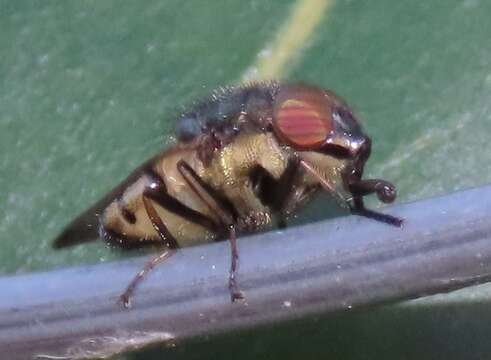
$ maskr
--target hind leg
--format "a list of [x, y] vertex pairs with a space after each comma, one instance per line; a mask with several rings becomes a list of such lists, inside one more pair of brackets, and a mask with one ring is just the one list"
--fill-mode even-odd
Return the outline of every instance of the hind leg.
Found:
[[182, 217], [182, 218], [216, 232], [217, 226], [213, 220], [198, 212], [190, 208], [168, 194], [163, 183], [157, 177], [148, 188], [143, 192], [142, 199], [146, 213], [160, 239], [160, 243], [165, 244], [165, 249], [162, 253], [148, 261], [144, 266], [142, 270], [137, 273], [128, 286], [125, 291], [120, 297], [123, 306], [127, 308], [130, 306], [130, 300], [137, 286], [150, 271], [158, 264], [167, 259], [174, 254], [179, 246], [177, 239], [171, 233], [158, 214], [154, 206], [154, 202], [166, 210]]

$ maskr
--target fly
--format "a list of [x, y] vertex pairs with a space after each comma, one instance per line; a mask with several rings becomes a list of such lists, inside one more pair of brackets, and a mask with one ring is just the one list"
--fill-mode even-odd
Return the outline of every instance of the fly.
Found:
[[54, 242], [54, 247], [59, 248], [85, 242], [100, 236], [108, 242], [124, 248], [137, 248], [149, 245], [157, 245], [163, 248], [162, 253], [147, 263], [131, 282], [120, 298], [127, 307], [137, 284], [158, 263], [168, 258], [179, 248], [200, 243], [229, 239], [231, 246], [231, 261], [228, 285], [232, 302], [243, 297], [236, 280], [239, 255], [236, 246], [238, 234], [250, 233], [276, 226], [285, 227], [288, 219], [321, 190], [327, 191], [354, 214], [396, 226], [402, 226], [402, 219], [368, 209], [364, 206], [363, 197], [375, 193], [381, 202], [390, 203], [396, 199], [396, 189], [391, 183], [380, 179], [362, 179], [363, 169], [371, 151], [371, 142], [347, 103], [334, 93], [312, 85], [269, 82], [221, 89], [213, 93], [211, 97], [181, 114], [177, 122], [177, 142], [144, 163], [104, 197], [70, 223]]

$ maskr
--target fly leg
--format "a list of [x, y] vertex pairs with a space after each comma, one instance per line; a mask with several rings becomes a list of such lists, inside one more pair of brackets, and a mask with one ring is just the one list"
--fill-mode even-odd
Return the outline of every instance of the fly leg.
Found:
[[188, 207], [175, 198], [168, 194], [165, 185], [157, 174], [148, 174], [153, 180], [149, 187], [144, 190], [142, 198], [146, 213], [165, 248], [163, 252], [146, 263], [143, 268], [132, 280], [124, 292], [120, 297], [123, 306], [127, 308], [130, 307], [130, 299], [134, 292], [136, 287], [142, 280], [156, 265], [172, 256], [176, 251], [179, 246], [177, 241], [168, 229], [158, 214], [153, 204], [153, 201], [163, 208], [192, 222], [214, 231], [218, 228], [216, 223], [204, 215]]
[[146, 262], [143, 268], [136, 275], [129, 284], [124, 292], [120, 297], [120, 300], [124, 308], [131, 308], [131, 298], [134, 292], [136, 287], [149, 272], [157, 265], [167, 259], [175, 253], [174, 249], [167, 248], [166, 250], [161, 253], [157, 256]]
[[120, 297], [121, 302], [125, 308], [129, 308], [131, 306], [130, 299], [133, 294], [136, 287], [142, 280], [156, 265], [165, 260], [174, 254], [176, 248], [178, 247], [176, 239], [170, 233], [155, 209], [148, 196], [147, 190], [145, 190], [143, 194], [143, 201], [146, 212], [155, 230], [164, 244], [166, 248], [162, 253], [148, 261], [144, 266], [142, 270], [140, 270], [132, 280], [124, 292]]
[[201, 179], [199, 175], [193, 170], [189, 164], [182, 160], [177, 163], [178, 170], [190, 187], [210, 210], [213, 213], [217, 216], [222, 226], [228, 230], [229, 240], [231, 247], [231, 263], [229, 277], [229, 289], [232, 302], [244, 298], [243, 294], [239, 289], [237, 283], [237, 272], [239, 257], [237, 246], [236, 231], [236, 221], [237, 213], [233, 206], [229, 201]]
[[371, 194], [375, 192], [380, 201], [386, 203], [391, 203], [395, 200], [396, 196], [396, 190], [394, 185], [384, 180], [376, 179], [371, 179], [369, 180], [360, 180], [356, 182], [349, 184], [349, 191], [355, 196], [362, 197]]
[[231, 246], [231, 264], [229, 276], [229, 282], [228, 286], [232, 302], [245, 298], [244, 297], [243, 293], [239, 290], [236, 279], [238, 262], [239, 257], [238, 253], [235, 226], [230, 224], [229, 229], [229, 239]]
[[365, 217], [397, 227], [402, 227], [403, 223], [403, 219], [387, 214], [385, 214], [368, 209], [364, 205], [362, 197], [354, 197], [353, 200], [353, 205], [351, 208], [351, 213], [357, 215]]
[[[363, 196], [375, 193], [382, 202], [389, 203], [395, 199], [396, 195], [396, 191], [394, 185], [384, 180], [365, 180], [357, 179], [353, 181], [350, 181], [349, 177], [344, 177], [345, 185], [352, 194], [353, 196], [353, 204], [350, 208], [352, 214], [362, 216], [381, 222], [398, 227], [402, 227], [403, 219], [386, 214], [381, 213], [365, 208], [363, 201]], [[320, 175], [318, 171], [307, 162], [304, 159], [300, 160], [300, 165], [309, 173], [316, 178], [324, 189], [329, 192], [335, 192], [335, 189]]]
[[374, 193], [375, 193], [381, 202], [388, 203], [393, 202], [396, 196], [396, 191], [394, 185], [384, 180], [374, 179], [368, 180], [359, 180], [348, 185], [350, 191], [353, 195], [353, 205], [351, 208], [351, 213], [373, 219], [377, 221], [383, 222], [393, 226], [402, 227], [403, 219], [386, 214], [381, 213], [365, 208], [362, 197]]

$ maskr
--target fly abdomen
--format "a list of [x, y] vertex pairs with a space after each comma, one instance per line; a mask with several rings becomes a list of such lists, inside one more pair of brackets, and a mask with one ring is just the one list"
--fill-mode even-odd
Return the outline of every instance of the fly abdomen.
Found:
[[142, 195], [146, 188], [152, 185], [152, 178], [146, 174], [142, 174], [142, 176], [129, 186], [119, 198], [113, 200], [100, 216], [100, 233], [108, 242], [113, 243], [126, 248], [158, 244], [160, 240], [153, 227], [146, 213], [143, 201]]
[[207, 208], [198, 196], [194, 194], [177, 169], [176, 162], [183, 158], [198, 166], [199, 162], [194, 151], [180, 150], [182, 151], [170, 152], [155, 162], [154, 166], [141, 172], [141, 176], [128, 186], [121, 196], [113, 200], [102, 213], [100, 234], [110, 242], [126, 248], [157, 244], [173, 248], [186, 246], [196, 243], [209, 241], [215, 239], [220, 232], [217, 222], [208, 212]]

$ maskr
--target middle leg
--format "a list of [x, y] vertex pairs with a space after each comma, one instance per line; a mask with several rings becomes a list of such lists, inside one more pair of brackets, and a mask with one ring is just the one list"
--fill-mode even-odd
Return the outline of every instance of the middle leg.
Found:
[[218, 218], [223, 228], [228, 230], [228, 236], [231, 247], [231, 263], [229, 275], [229, 289], [232, 302], [245, 297], [239, 289], [236, 281], [237, 275], [239, 256], [237, 247], [236, 228], [235, 224], [237, 214], [234, 207], [225, 197], [218, 193], [201, 179], [197, 173], [192, 168], [189, 164], [182, 160], [177, 165], [179, 172], [191, 188], [206, 205]]

